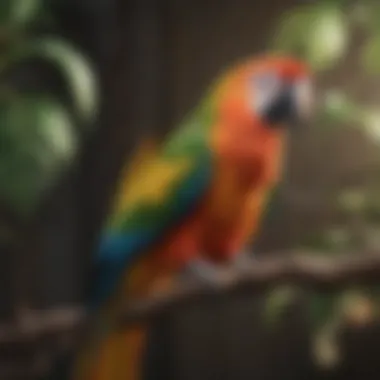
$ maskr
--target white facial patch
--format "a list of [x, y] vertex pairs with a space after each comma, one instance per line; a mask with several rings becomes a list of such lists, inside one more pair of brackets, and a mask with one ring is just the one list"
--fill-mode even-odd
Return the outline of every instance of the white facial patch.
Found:
[[249, 86], [249, 97], [251, 105], [253, 109], [257, 114], [262, 115], [269, 106], [274, 101], [278, 94], [281, 88], [281, 83], [276, 74], [272, 72], [258, 74], [252, 77]]
[[307, 78], [303, 78], [295, 83], [294, 89], [296, 105], [300, 117], [306, 117], [311, 114], [313, 107], [314, 103], [313, 88], [311, 81]]

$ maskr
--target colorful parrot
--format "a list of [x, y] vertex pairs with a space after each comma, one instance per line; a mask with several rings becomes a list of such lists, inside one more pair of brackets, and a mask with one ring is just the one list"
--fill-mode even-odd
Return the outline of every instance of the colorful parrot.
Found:
[[116, 319], [128, 300], [145, 296], [158, 289], [163, 290], [174, 284], [175, 274], [187, 264], [207, 277], [211, 272], [203, 269], [234, 260], [250, 238], [256, 235], [271, 191], [280, 179], [289, 128], [303, 120], [310, 114], [312, 103], [312, 81], [307, 67], [297, 59], [279, 56], [266, 56], [247, 60], [229, 69], [212, 86], [206, 97], [173, 133], [161, 145], [148, 142], [139, 149], [121, 181], [111, 216], [101, 241], [89, 306], [89, 312], [94, 318], [90, 333], [77, 357], [70, 380], [141, 380], [141, 356], [146, 332], [143, 325], [123, 330], [114, 329]]

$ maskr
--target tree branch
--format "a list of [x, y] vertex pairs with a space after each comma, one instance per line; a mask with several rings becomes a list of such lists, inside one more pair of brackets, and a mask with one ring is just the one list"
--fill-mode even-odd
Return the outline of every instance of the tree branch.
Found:
[[36, 311], [26, 310], [19, 313], [13, 323], [5, 324], [0, 325], [0, 348], [7, 345], [27, 344], [29, 342], [32, 344], [36, 343], [40, 338], [54, 337], [60, 334], [69, 333], [74, 329], [78, 328], [84, 321], [84, 313], [82, 308], [78, 307], [73, 307], [71, 308], [53, 309], [45, 311]]
[[[207, 285], [192, 281], [181, 282], [173, 289], [161, 294], [156, 294], [144, 299], [132, 302], [121, 316], [119, 322], [120, 326], [148, 320], [164, 313], [170, 312], [187, 303], [216, 296], [221, 294], [247, 292], [257, 293], [281, 284], [296, 284], [316, 290], [323, 291], [337, 290], [345, 286], [354, 284], [367, 285], [380, 283], [380, 254], [373, 253], [350, 255], [343, 255], [333, 258], [307, 254], [289, 256], [283, 253], [273, 257], [253, 260], [252, 265], [244, 270], [233, 268], [221, 270], [220, 275], [212, 285]], [[0, 326], [0, 348], [8, 344], [26, 342], [34, 342], [40, 338], [48, 336], [54, 336], [80, 327], [85, 320], [83, 310], [79, 308], [66, 309], [27, 313], [14, 324]]]
[[126, 312], [121, 318], [120, 323], [124, 325], [152, 318], [164, 312], [169, 312], [187, 303], [221, 294], [247, 292], [256, 293], [283, 284], [294, 284], [324, 292], [338, 289], [348, 285], [363, 285], [380, 284], [380, 253], [371, 252], [366, 254], [344, 255], [333, 258], [315, 254], [289, 255], [283, 253], [275, 257], [252, 260], [252, 265], [244, 270], [233, 268], [222, 270], [219, 278], [211, 285], [207, 286], [196, 282], [179, 284], [176, 288], [162, 294], [158, 294], [145, 299], [134, 302], [126, 308]]

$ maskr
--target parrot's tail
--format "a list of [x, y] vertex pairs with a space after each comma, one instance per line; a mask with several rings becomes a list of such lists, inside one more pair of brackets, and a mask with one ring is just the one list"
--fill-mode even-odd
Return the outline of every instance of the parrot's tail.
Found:
[[149, 323], [143, 322], [129, 326], [116, 328], [115, 323], [120, 312], [124, 308], [125, 300], [148, 296], [151, 292], [171, 287], [175, 278], [164, 270], [149, 256], [134, 264], [133, 269], [129, 270], [125, 281], [121, 286], [120, 290], [108, 305], [98, 313], [93, 321], [87, 326], [89, 334], [73, 359], [66, 360], [67, 367], [71, 367], [70, 373], [64, 377], [56, 377], [51, 380], [143, 380], [143, 360], [148, 337]]
[[144, 351], [147, 334], [147, 326], [139, 325], [128, 329], [116, 331], [108, 335], [104, 342], [100, 344], [99, 349], [94, 350], [94, 347], [86, 346], [75, 355], [68, 355], [60, 358], [54, 367], [47, 380], [142, 380]]
[[74, 380], [142, 380], [143, 355], [147, 333], [147, 328], [142, 325], [112, 333], [107, 339], [101, 349], [98, 359], [94, 362], [89, 375], [79, 378], [74, 377]]

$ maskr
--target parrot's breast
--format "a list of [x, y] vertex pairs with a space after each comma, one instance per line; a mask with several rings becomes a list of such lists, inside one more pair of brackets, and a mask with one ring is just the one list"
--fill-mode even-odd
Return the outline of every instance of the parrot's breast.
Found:
[[219, 260], [224, 260], [239, 253], [250, 238], [257, 234], [260, 222], [266, 206], [267, 200], [273, 188], [278, 182], [281, 176], [282, 168], [284, 140], [280, 139], [275, 139], [264, 147], [259, 155], [253, 158], [251, 162], [246, 162], [240, 167], [233, 163], [221, 162], [217, 168], [216, 174], [208, 196], [208, 200], [204, 202], [200, 220], [203, 225], [203, 234], [201, 244], [201, 251], [205, 252], [212, 257]]

